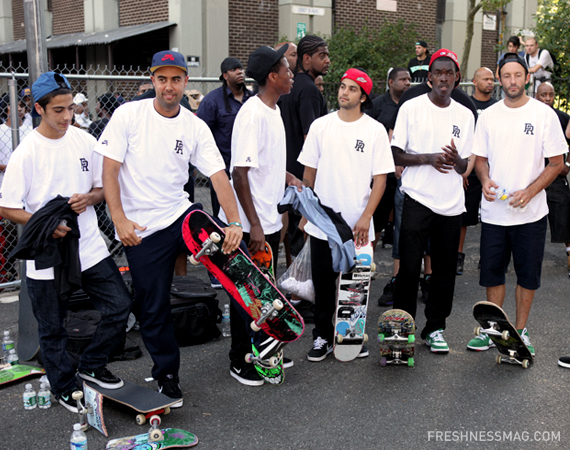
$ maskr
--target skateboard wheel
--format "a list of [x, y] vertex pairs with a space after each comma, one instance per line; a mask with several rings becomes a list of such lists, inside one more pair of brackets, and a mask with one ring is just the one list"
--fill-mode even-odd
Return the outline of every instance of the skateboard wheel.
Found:
[[165, 409], [164, 407], [164, 413], [162, 414], [166, 415], [169, 415], [171, 411], [171, 409], [168, 405]]
[[269, 365], [273, 368], [277, 367], [279, 363], [279, 359], [275, 356], [274, 356], [269, 359]]
[[194, 255], [190, 255], [189, 259], [191, 264], [196, 266], [200, 264], [200, 261], [196, 259]]
[[256, 332], [258, 332], [262, 329], [254, 322], [256, 321], [251, 322], [251, 326], [250, 324], [252, 330]]
[[504, 330], [506, 331], [503, 331], [501, 336], [502, 340], [508, 340], [510, 335], [508, 330]]
[[336, 340], [337, 344], [341, 344], [343, 341], [343, 336], [339, 334], [337, 335], [336, 336]]
[[81, 400], [83, 397], [83, 392], [78, 390], [72, 393], [72, 398], [77, 401], [77, 400]]
[[496, 359], [496, 363], [499, 364], [503, 363], [502, 362], [502, 358], [500, 354], [498, 355], [497, 355]]
[[387, 359], [385, 357], [381, 357], [380, 361], [380, 365], [383, 367], [385, 367], [387, 364]]
[[216, 232], [212, 232], [210, 235], [210, 239], [215, 243], [217, 243], [221, 241], [221, 236]]
[[415, 361], [413, 357], [409, 357], [407, 361], [408, 368], [409, 367], [414, 367], [415, 363]]
[[247, 353], [245, 356], [245, 362], [248, 363], [252, 363], [253, 360], [252, 359], [253, 355], [251, 353]]
[[88, 423], [85, 423], [81, 424], [81, 431], [87, 431], [89, 427]]
[[363, 336], [363, 342], [366, 343], [368, 342], [368, 336], [369, 335], [365, 334]]
[[373, 262], [372, 262], [370, 267], [371, 271], [371, 272], [375, 272], [376, 270], [376, 264]]
[[529, 360], [525, 359], [522, 361], [522, 365], [523, 369], [527, 369], [529, 366]]
[[163, 436], [162, 431], [158, 429], [154, 429], [149, 432], [149, 441], [155, 442], [158, 441], [162, 440]]
[[282, 309], [284, 305], [282, 301], [278, 299], [277, 299], [273, 301], [273, 307], [278, 311]]
[[479, 335], [481, 331], [481, 327], [480, 326], [476, 326], [478, 327], [475, 327], [474, 332], [474, 333], [477, 337]]
[[415, 343], [415, 335], [413, 334], [409, 335], [408, 336], [408, 343], [410, 344]]
[[152, 427], [157, 428], [161, 423], [161, 419], [159, 415], [152, 415], [149, 420], [149, 423]]
[[385, 335], [382, 333], [381, 332], [378, 336], [378, 340], [381, 344], [382, 343], [385, 341]]
[[144, 414], [139, 414], [135, 417], [137, 425], [142, 425], [146, 423], [146, 418]]

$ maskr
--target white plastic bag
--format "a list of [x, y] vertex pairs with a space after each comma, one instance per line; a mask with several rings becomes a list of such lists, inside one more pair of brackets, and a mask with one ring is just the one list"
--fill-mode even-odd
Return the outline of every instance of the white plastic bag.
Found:
[[313, 302], [315, 301], [315, 296], [314, 287], [312, 279], [310, 241], [310, 236], [305, 243], [303, 248], [295, 260], [281, 277], [278, 281], [278, 286], [282, 289], [287, 291], [303, 299]]

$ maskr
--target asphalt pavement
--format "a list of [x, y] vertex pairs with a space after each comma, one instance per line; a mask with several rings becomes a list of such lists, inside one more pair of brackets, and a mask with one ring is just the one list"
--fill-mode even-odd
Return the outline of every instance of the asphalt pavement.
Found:
[[[390, 249], [379, 249], [376, 256], [378, 277], [372, 284], [367, 326], [371, 356], [348, 363], [337, 362], [332, 355], [320, 363], [307, 362], [306, 355], [312, 344], [312, 325], [308, 324], [300, 340], [287, 346], [284, 353], [295, 361], [294, 367], [287, 370], [284, 385], [251, 387], [241, 385], [229, 375], [229, 338], [223, 338], [203, 345], [182, 348], [181, 383], [185, 405], [164, 418], [163, 427], [185, 428], [199, 436], [199, 449], [369, 449], [442, 448], [519, 449], [568, 448], [570, 436], [569, 394], [570, 370], [557, 367], [557, 357], [570, 353], [570, 280], [567, 275], [565, 250], [562, 244], [546, 244], [541, 286], [537, 293], [528, 325], [531, 340], [537, 353], [534, 365], [526, 371], [519, 366], [495, 363], [496, 348], [485, 352], [472, 352], [465, 349], [476, 325], [471, 312], [474, 303], [485, 299], [485, 291], [478, 283], [479, 238], [480, 226], [469, 228], [465, 248], [466, 258], [464, 275], [457, 277], [453, 310], [444, 335], [452, 350], [446, 355], [431, 354], [417, 333], [416, 367], [398, 366], [381, 367], [376, 335], [376, 321], [384, 310], [375, 304], [392, 272]], [[77, 416], [56, 404], [47, 410], [24, 411], [22, 397], [25, 382], [0, 387], [0, 437], [4, 449], [69, 449], [69, 439]], [[110, 439], [138, 434], [148, 430], [148, 426], [137, 426], [133, 410], [108, 401], [104, 405], [104, 414]], [[113, 363], [108, 366], [116, 374], [135, 383], [156, 388], [155, 382], [145, 383], [153, 363], [145, 350], [143, 357], [134, 361]], [[0, 330], [9, 330], [17, 337], [18, 303], [13, 293], [0, 295]], [[511, 266], [507, 278], [506, 312], [514, 320], [514, 289], [516, 280]], [[87, 431], [89, 450], [104, 449], [107, 439], [95, 429]], [[207, 280], [205, 269], [189, 266], [189, 273]], [[420, 331], [425, 321], [420, 300], [417, 322]], [[228, 299], [221, 290], [217, 297], [222, 305]], [[135, 331], [129, 336], [144, 346]], [[278, 268], [279, 275], [285, 270], [282, 262]], [[38, 379], [33, 379], [34, 389], [39, 387]]]

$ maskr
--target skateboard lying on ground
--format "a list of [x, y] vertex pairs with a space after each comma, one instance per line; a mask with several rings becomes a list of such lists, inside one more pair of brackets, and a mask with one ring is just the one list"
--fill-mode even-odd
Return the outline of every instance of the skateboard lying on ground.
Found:
[[17, 381], [30, 376], [36, 375], [40, 375], [45, 374], [45, 370], [42, 368], [24, 365], [5, 365], [5, 368], [0, 368], [0, 385], [2, 385]]
[[511, 323], [503, 309], [491, 302], [484, 301], [474, 304], [473, 311], [474, 318], [478, 321], [481, 326], [475, 328], [475, 334], [478, 335], [482, 332], [486, 333], [495, 344], [500, 353], [496, 359], [497, 364], [504, 362], [521, 365], [526, 369], [532, 364], [534, 358], [529, 349], [523, 341], [516, 329]]
[[129, 437], [114, 439], [108, 442], [105, 448], [107, 450], [113, 449], [116, 450], [154, 450], [174, 448], [183, 448], [192, 447], [198, 444], [198, 439], [195, 435], [184, 430], [172, 428], [167, 428], [163, 430], [158, 430], [161, 436], [156, 435], [157, 440], [150, 439], [150, 433], [147, 433]]
[[[151, 435], [153, 430], [157, 430], [161, 422], [160, 414], [166, 415], [170, 413], [170, 406], [178, 402], [180, 400], [175, 400], [162, 394], [149, 389], [124, 380], [124, 385], [118, 389], [107, 389], [89, 381], [83, 380], [84, 393], [77, 391], [73, 393], [73, 398], [80, 403], [83, 396], [85, 399], [84, 404], [79, 407], [80, 416], [86, 416], [89, 424], [106, 436], [108, 436], [104, 422], [102, 406], [103, 398], [109, 399], [129, 407], [140, 413], [135, 416], [136, 421], [140, 426], [148, 421], [151, 425]], [[80, 421], [83, 425], [84, 420]]]
[[347, 273], [340, 273], [338, 280], [335, 320], [334, 355], [338, 360], [346, 362], [355, 359], [362, 349], [363, 344], [368, 340], [365, 330], [368, 300], [370, 289], [371, 273], [373, 269], [373, 249], [370, 242], [362, 247], [355, 246], [357, 263], [352, 271]]
[[269, 244], [265, 241], [264, 247], [260, 250], [251, 256], [252, 261], [261, 271], [264, 274], [268, 277], [272, 284], [276, 284], [274, 272], [273, 261], [273, 253], [271, 248]]
[[403, 310], [397, 309], [392, 309], [383, 313], [380, 317], [378, 323], [378, 340], [380, 344], [380, 348], [381, 358], [380, 363], [382, 367], [388, 364], [406, 364], [410, 367], [414, 367], [415, 331], [415, 325], [414, 320], [410, 314]]
[[221, 283], [229, 293], [245, 310], [253, 320], [251, 326], [254, 331], [262, 330], [268, 335], [282, 342], [292, 342], [300, 338], [304, 330], [304, 320], [280, 292], [243, 252], [240, 248], [228, 255], [222, 253], [221, 249], [225, 235], [222, 229], [204, 211], [194, 210], [184, 219], [183, 230], [183, 237], [187, 246], [194, 255], [189, 258], [192, 264], [203, 263], [206, 267]]

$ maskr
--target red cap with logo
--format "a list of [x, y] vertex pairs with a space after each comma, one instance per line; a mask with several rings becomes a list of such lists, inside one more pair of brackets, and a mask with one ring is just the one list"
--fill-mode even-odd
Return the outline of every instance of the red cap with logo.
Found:
[[371, 78], [364, 72], [354, 68], [352, 68], [347, 70], [343, 76], [342, 75], [341, 81], [346, 78], [350, 79], [354, 81], [363, 89], [365, 93], [369, 96], [372, 90], [373, 84]]
[[[435, 60], [440, 59], [438, 58], [446, 57], [450, 59], [455, 63], [457, 67], [457, 71], [460, 72], [460, 67], [457, 56], [455, 53], [450, 50], [446, 49], [440, 49], [432, 55], [430, 60], [429, 67], [430, 68]], [[455, 83], [455, 87], [457, 87], [460, 81], [461, 77], [459, 77], [457, 81]]]

